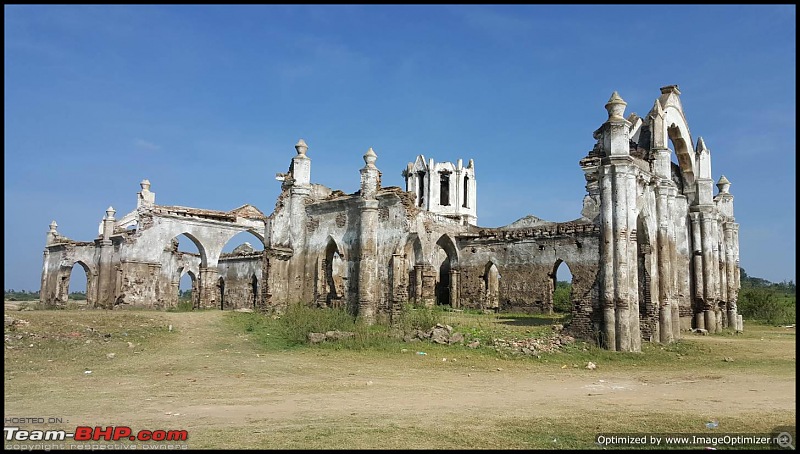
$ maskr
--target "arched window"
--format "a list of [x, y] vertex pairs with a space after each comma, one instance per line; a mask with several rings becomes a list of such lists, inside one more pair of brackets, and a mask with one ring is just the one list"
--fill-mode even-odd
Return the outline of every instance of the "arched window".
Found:
[[450, 190], [450, 176], [449, 172], [442, 172], [440, 176], [440, 206], [450, 206], [449, 188]]
[[462, 207], [467, 208], [468, 208], [468, 199], [469, 201], [468, 194], [468, 182], [469, 178], [465, 175], [464, 179], [463, 188], [463, 202]]

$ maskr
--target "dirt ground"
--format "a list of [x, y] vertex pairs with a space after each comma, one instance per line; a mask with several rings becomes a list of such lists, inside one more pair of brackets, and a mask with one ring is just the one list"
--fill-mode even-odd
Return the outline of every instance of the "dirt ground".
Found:
[[[219, 433], [234, 427], [252, 433], [300, 430], [304, 425], [335, 426], [342, 421], [386, 429], [423, 426], [436, 422], [446, 428], [467, 421], [478, 424], [485, 419], [512, 421], [533, 416], [580, 421], [580, 415], [590, 415], [593, 427], [598, 430], [618, 426], [605, 425], [600, 413], [612, 418], [653, 413], [706, 420], [741, 421], [743, 415], [786, 415], [786, 421], [794, 421], [796, 412], [796, 374], [767, 374], [740, 368], [693, 374], [684, 370], [654, 372], [632, 368], [618, 372], [580, 367], [533, 369], [525, 362], [472, 358], [461, 349], [451, 356], [415, 354], [422, 344], [409, 344], [409, 351], [394, 355], [327, 350], [306, 350], [266, 353], [243, 334], [231, 335], [220, 311], [196, 313], [159, 313], [180, 338], [155, 351], [123, 352], [106, 364], [90, 365], [92, 374], [62, 382], [54, 375], [51, 384], [32, 396], [19, 390], [21, 376], [5, 371], [5, 416], [57, 415], [64, 418], [65, 425], [123, 425], [132, 427], [188, 429], [192, 434]], [[774, 356], [795, 358], [794, 336], [772, 349]], [[735, 342], [731, 338], [697, 337], [698, 342], [715, 343]], [[736, 432], [736, 422], [726, 428]]]

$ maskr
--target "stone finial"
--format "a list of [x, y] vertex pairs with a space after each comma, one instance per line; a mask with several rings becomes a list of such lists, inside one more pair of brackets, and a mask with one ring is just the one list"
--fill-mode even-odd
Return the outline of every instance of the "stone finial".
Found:
[[150, 181], [147, 179], [143, 179], [140, 183], [141, 188], [144, 192], [144, 190], [149, 190], [149, 189], [151, 185]]
[[697, 152], [703, 152], [710, 153], [710, 151], [706, 146], [702, 137], [698, 137], [697, 146]]
[[56, 229], [58, 225], [54, 219], [49, 225], [49, 231], [52, 232], [56, 232]]
[[623, 115], [625, 108], [627, 104], [619, 95], [617, 91], [614, 91], [609, 100], [606, 104], [605, 107], [608, 112], [609, 120], [624, 120]]
[[308, 147], [304, 140], [301, 137], [295, 146], [298, 155], [303, 156], [305, 156], [308, 149]]
[[111, 206], [110, 205], [106, 211], [106, 219], [114, 219], [114, 214], [116, 213], [115, 209]]
[[474, 168], [474, 160], [472, 159], [470, 159], [468, 163], [468, 168]]
[[729, 193], [729, 190], [731, 183], [723, 174], [718, 181], [716, 185], [718, 188], [720, 193]]
[[363, 157], [364, 160], [367, 166], [371, 167], [375, 167], [375, 163], [377, 159], [377, 156], [373, 149], [370, 147]]
[[668, 86], [661, 87], [660, 90], [662, 94], [676, 93], [674, 94], [679, 95], [681, 94], [681, 93], [678, 87], [678, 85], [666, 85]]

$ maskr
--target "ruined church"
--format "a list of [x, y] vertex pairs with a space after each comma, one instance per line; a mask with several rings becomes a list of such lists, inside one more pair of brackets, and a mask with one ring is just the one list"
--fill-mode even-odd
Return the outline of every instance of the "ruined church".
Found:
[[[581, 216], [570, 222], [548, 222], [529, 215], [505, 227], [491, 228], [478, 226], [476, 164], [472, 161], [442, 162], [420, 155], [403, 170], [404, 187], [383, 186], [376, 153], [370, 148], [363, 157], [359, 191], [349, 194], [313, 183], [307, 143], [299, 139], [287, 172], [277, 174], [282, 190], [270, 215], [250, 205], [223, 211], [156, 204], [149, 180], [142, 181], [135, 210], [118, 218], [113, 208], [107, 208], [95, 240], [80, 243], [60, 235], [54, 220], [47, 233], [41, 284], [41, 302], [48, 306], [63, 306], [68, 299], [70, 274], [76, 263], [86, 271], [88, 303], [106, 309], [127, 307], [166, 308], [177, 306], [181, 276], [191, 275], [195, 308], [281, 310], [292, 303], [345, 309], [371, 323], [395, 318], [408, 303], [501, 311], [552, 311], [557, 268], [565, 262], [572, 273], [571, 320], [566, 328], [572, 335], [616, 351], [640, 351], [642, 340], [667, 343], [680, 338], [681, 332], [698, 327], [712, 332], [743, 327], [736, 303], [739, 286], [739, 244], [729, 180], [722, 176], [713, 184], [710, 152], [702, 138], [692, 139], [676, 84], [663, 87], [647, 116], [624, 115], [626, 103], [615, 91], [605, 106], [609, 118], [594, 132], [595, 145], [579, 162], [587, 183]], [[221, 252], [228, 241], [240, 232], [249, 232], [261, 243], [257, 249], [245, 244], [228, 253]], [[200, 253], [178, 251], [178, 236], [189, 237]]]

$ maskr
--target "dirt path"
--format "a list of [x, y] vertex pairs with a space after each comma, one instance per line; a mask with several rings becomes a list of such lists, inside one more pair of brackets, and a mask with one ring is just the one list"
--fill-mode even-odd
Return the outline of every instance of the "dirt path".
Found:
[[[185, 415], [185, 422], [195, 421], [213, 425], [230, 425], [232, 420], [264, 419], [283, 420], [299, 418], [309, 415], [339, 417], [356, 414], [368, 417], [382, 417], [388, 413], [430, 418], [454, 412], [482, 414], [528, 415], [538, 410], [552, 414], [571, 414], [588, 410], [623, 408], [652, 408], [664, 412], [700, 411], [709, 415], [732, 415], [766, 409], [796, 411], [795, 380], [736, 373], [695, 376], [684, 373], [671, 373], [654, 376], [645, 372], [636, 375], [607, 373], [602, 370], [567, 369], [555, 374], [534, 374], [515, 364], [499, 369], [477, 368], [466, 358], [436, 358], [416, 355], [411, 351], [400, 357], [379, 359], [349, 355], [324, 355], [328, 352], [308, 352], [301, 354], [259, 353], [241, 336], [226, 345], [219, 345], [221, 314], [168, 314], [177, 328], [184, 332], [194, 354], [204, 353], [215, 366], [194, 377], [204, 389], [216, 389], [223, 402], [210, 396], [189, 402], [173, 402], [163, 410]], [[175, 350], [175, 355], [180, 357], [188, 353]]]
[[[700, 372], [635, 370], [614, 373], [598, 363], [598, 369], [546, 367], [531, 361], [505, 361], [469, 356], [470, 350], [453, 348], [451, 356], [414, 354], [426, 344], [408, 344], [409, 351], [385, 353], [304, 349], [266, 353], [244, 333], [234, 333], [224, 319], [229, 313], [205, 311], [189, 313], [146, 313], [159, 324], [172, 325], [174, 330], [160, 343], [117, 350], [114, 359], [85, 364], [77, 357], [68, 369], [47, 372], [45, 377], [27, 377], [39, 381], [37, 391], [20, 388], [22, 376], [6, 374], [5, 415], [63, 416], [65, 428], [118, 425], [154, 429], [187, 429], [198, 446], [219, 446], [221, 435], [234, 434], [226, 446], [310, 447], [329, 446], [342, 448], [431, 447], [430, 439], [443, 439], [446, 447], [530, 447], [522, 442], [495, 445], [491, 435], [466, 446], [462, 439], [486, 426], [490, 432], [516, 421], [565, 421], [565, 426], [583, 425], [599, 432], [628, 418], [664, 421], [691, 418], [692, 427], [703, 427], [704, 420], [719, 419], [730, 431], [751, 415], [769, 415], [759, 427], [795, 420], [796, 408], [796, 375], [786, 374], [785, 359], [795, 359], [794, 336], [767, 344], [744, 344], [743, 348], [762, 348], [766, 355], [784, 359], [783, 373], [768, 375], [769, 368], [710, 368]], [[708, 336], [697, 340], [709, 343], [738, 342], [734, 338]], [[415, 446], [414, 433], [424, 431], [421, 444]], [[92, 374], [83, 375], [83, 366], [92, 367]], [[396, 444], [380, 442], [385, 435]]]

